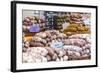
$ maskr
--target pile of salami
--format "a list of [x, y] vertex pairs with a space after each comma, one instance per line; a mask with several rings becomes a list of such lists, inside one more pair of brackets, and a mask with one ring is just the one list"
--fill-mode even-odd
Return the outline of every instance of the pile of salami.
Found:
[[91, 59], [91, 39], [90, 34], [77, 34], [69, 36], [67, 36], [67, 35], [56, 30], [48, 30], [44, 32], [40, 32], [36, 34], [35, 35], [31, 41], [24, 41], [23, 44], [23, 63], [32, 63], [43, 62], [58, 61], [64, 61], [77, 60], [81, 60], [86, 59], [84, 60]]

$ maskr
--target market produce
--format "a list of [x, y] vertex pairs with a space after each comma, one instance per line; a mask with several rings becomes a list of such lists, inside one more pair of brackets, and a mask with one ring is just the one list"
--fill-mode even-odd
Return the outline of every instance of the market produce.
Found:
[[[37, 47], [38, 48], [31, 47], [33, 48], [29, 48], [26, 53], [25, 51], [23, 54], [23, 61], [26, 62], [30, 62], [28, 63], [33, 62], [33, 63], [36, 62], [46, 62], [47, 60], [48, 59], [44, 57], [46, 56], [48, 52], [45, 48]], [[30, 57], [31, 57], [31, 58], [30, 59]]]
[[25, 63], [33, 63], [50, 62], [57, 62], [64, 61], [81, 60], [87, 60], [91, 59], [91, 44], [92, 46], [91, 39], [91, 13], [75, 12], [65, 12], [41, 11], [34, 11], [33, 14], [30, 14], [31, 16], [24, 15], [23, 18], [24, 16], [22, 23], [23, 24], [22, 27], [23, 30], [22, 31], [23, 34], [22, 39], [22, 62]]
[[30, 17], [25, 17], [23, 20], [23, 31], [25, 32], [29, 32], [30, 27], [33, 25], [38, 24], [41, 30], [43, 29], [45, 25], [45, 21], [44, 20], [39, 18], [40, 17], [32, 16]]
[[73, 51], [81, 52], [82, 50], [83, 49], [77, 46], [70, 45], [66, 45], [62, 47], [64, 48], [62, 49]]
[[[63, 30], [64, 33], [68, 35], [79, 34], [90, 34], [90, 27], [86, 25], [80, 24], [71, 24]], [[69, 32], [70, 32], [70, 33], [69, 34]]]
[[[90, 40], [91, 42], [90, 34], [77, 34], [69, 36], [67, 36], [67, 35], [56, 30], [46, 30], [48, 31], [40, 32], [34, 35], [32, 40], [28, 42], [24, 43], [23, 54], [23, 62], [26, 63], [26, 62], [29, 63], [47, 62], [52, 61], [64, 61], [75, 60], [90, 59], [91, 57], [90, 58], [91, 54], [91, 44]], [[52, 45], [54, 46], [51, 46]]]
[[65, 41], [64, 39], [64, 44], [67, 45], [74, 45], [82, 47], [83, 46], [86, 44], [86, 41], [82, 39], [66, 39]]

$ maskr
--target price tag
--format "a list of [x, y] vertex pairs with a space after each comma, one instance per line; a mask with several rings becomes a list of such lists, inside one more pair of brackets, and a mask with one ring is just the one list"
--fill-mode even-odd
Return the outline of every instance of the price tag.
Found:
[[30, 26], [29, 32], [39, 32], [40, 30], [40, 28], [38, 24], [33, 24], [35, 25]]
[[92, 24], [91, 23], [91, 20], [89, 19], [84, 19], [84, 21], [83, 22], [88, 25]]
[[54, 48], [62, 48], [63, 47], [63, 43], [61, 42], [53, 42], [52, 44], [51, 42], [51, 47]]

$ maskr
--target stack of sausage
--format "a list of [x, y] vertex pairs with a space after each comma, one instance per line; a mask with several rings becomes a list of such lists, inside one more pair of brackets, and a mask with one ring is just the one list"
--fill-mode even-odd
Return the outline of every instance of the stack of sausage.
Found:
[[[67, 36], [64, 34], [56, 30], [48, 30], [48, 31], [37, 33], [34, 37], [33, 35], [33, 40], [29, 41], [25, 41], [23, 45], [23, 62], [26, 63], [33, 63], [42, 62], [57, 61], [66, 61], [75, 60], [90, 59], [91, 57], [91, 39], [90, 34], [77, 34], [69, 36]], [[55, 40], [59, 42], [59, 41], [63, 43], [63, 44], [62, 48], [53, 48], [51, 47], [52, 41], [56, 41]]]

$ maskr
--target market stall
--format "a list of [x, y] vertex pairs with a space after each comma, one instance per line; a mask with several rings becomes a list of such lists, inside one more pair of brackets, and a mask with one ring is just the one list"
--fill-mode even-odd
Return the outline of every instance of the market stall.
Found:
[[90, 34], [91, 34], [90, 30], [90, 26], [91, 22], [90, 23], [91, 14], [89, 13], [70, 12], [60, 12], [42, 11], [37, 11], [37, 13], [35, 14], [31, 14], [31, 16], [26, 16], [25, 18], [25, 14], [24, 12], [23, 19], [23, 49], [22, 47], [23, 53], [23, 62], [26, 63], [44, 62], [55, 61], [65, 61], [76, 60], [91, 59], [91, 39]]

